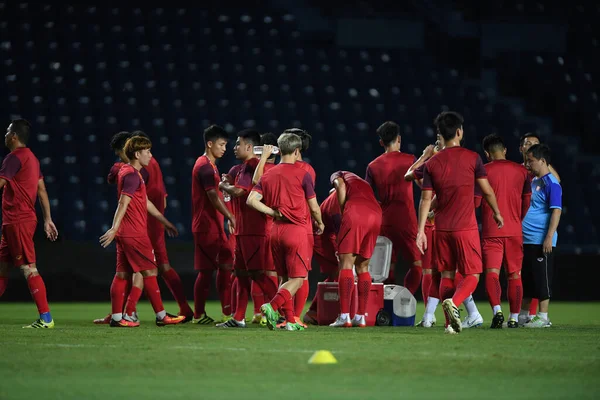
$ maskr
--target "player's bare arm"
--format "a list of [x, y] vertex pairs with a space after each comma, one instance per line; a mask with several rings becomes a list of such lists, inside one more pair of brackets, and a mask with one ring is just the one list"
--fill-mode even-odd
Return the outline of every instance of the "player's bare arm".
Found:
[[259, 163], [256, 168], [253, 177], [252, 181], [253, 185], [256, 185], [264, 173], [264, 169], [267, 162], [270, 156], [272, 155], [273, 147], [272, 145], [263, 145], [263, 151], [259, 160]]
[[247, 192], [247, 190], [237, 187], [236, 187], [229, 182], [227, 181], [223, 181], [219, 183], [219, 190], [224, 191], [230, 195], [232, 197], [236, 198], [244, 196]]
[[155, 218], [164, 226], [167, 233], [170, 237], [178, 237], [178, 231], [176, 227], [168, 220], [166, 218], [156, 207], [148, 198], [147, 200], [147, 208], [148, 212], [151, 216]]
[[492, 210], [493, 212], [493, 217], [497, 224], [499, 229], [503, 227], [504, 221], [497, 204], [496, 196], [487, 178], [478, 178], [477, 181], [482, 191], [483, 197]]
[[128, 206], [131, 201], [131, 197], [125, 195], [121, 195], [118, 204], [113, 220], [112, 226], [105, 234], [100, 237], [100, 243], [102, 247], [106, 248], [111, 244], [115, 237], [118, 231], [123, 218], [127, 210]]
[[346, 201], [347, 197], [346, 185], [342, 178], [338, 176], [333, 182], [334, 188], [335, 186], [338, 201], [340, 205], [340, 209], [342, 214], [343, 214]]
[[316, 229], [315, 233], [320, 236], [324, 231], [325, 226], [322, 220], [322, 216], [320, 208], [315, 196], [307, 201], [310, 211], [311, 215], [314, 220], [316, 225]]
[[0, 189], [1, 189], [9, 182], [6, 179], [2, 178], [0, 178]]
[[279, 211], [274, 210], [261, 202], [263, 195], [255, 191], [251, 191], [247, 199], [246, 204], [257, 211], [272, 217], [276, 219], [282, 219], [282, 215]]
[[235, 228], [235, 218], [233, 214], [227, 208], [215, 189], [208, 190], [206, 193], [211, 203], [215, 208], [218, 211], [222, 214], [229, 220], [229, 224], [232, 225], [232, 228]]
[[552, 211], [549, 225], [547, 234], [543, 243], [543, 250], [544, 254], [548, 254], [552, 252], [553, 246], [552, 248], [553, 236], [557, 230], [560, 220], [562, 210], [555, 207]]
[[[417, 180], [415, 174], [414, 176], [414, 171], [420, 167], [434, 154], [434, 150], [435, 146], [433, 145], [428, 145], [424, 150], [421, 156], [417, 159], [413, 165], [411, 165], [404, 176], [405, 181], [413, 181]], [[419, 186], [422, 185], [418, 182]]]
[[555, 176], [559, 183], [561, 182], [561, 179], [558, 173], [554, 168], [552, 165], [548, 165], [548, 167], [551, 173]]
[[425, 232], [425, 227], [426, 223], [432, 204], [433, 200], [432, 199], [433, 195], [432, 190], [423, 190], [421, 193], [421, 199], [419, 204], [418, 223], [418, 231], [416, 239], [416, 243], [419, 250], [423, 254], [427, 250], [428, 246], [427, 240]]
[[42, 210], [44, 221], [44, 231], [46, 236], [49, 240], [54, 241], [58, 238], [58, 231], [52, 219], [51, 214], [51, 210], [47, 192], [43, 178], [38, 180], [37, 193]]

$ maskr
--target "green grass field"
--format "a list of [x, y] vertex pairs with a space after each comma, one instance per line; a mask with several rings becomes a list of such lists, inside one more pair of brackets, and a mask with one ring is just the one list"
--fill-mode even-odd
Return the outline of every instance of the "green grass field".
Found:
[[[486, 320], [485, 328], [467, 330], [459, 335], [445, 335], [439, 326], [431, 329], [403, 328], [336, 329], [325, 327], [311, 327], [303, 332], [274, 332], [258, 327], [225, 330], [192, 324], [159, 328], [154, 325], [152, 311], [148, 303], [142, 302], [139, 307], [143, 325], [137, 329], [112, 329], [107, 326], [94, 326], [90, 320], [106, 315], [109, 304], [51, 304], [56, 326], [55, 330], [23, 330], [22, 325], [32, 322], [36, 316], [34, 304], [3, 303], [0, 307], [0, 399], [193, 399], [377, 399], [381, 398], [432, 399], [468, 399], [497, 398], [522, 399], [599, 399], [600, 392], [600, 303], [553, 303], [550, 316], [554, 327], [542, 330], [487, 330], [491, 315], [487, 304], [482, 301], [478, 304]], [[340, 363], [333, 365], [309, 365], [307, 361], [315, 350], [331, 350]], [[209, 315], [219, 316], [217, 304], [209, 306]], [[176, 311], [175, 304], [169, 303], [166, 310]], [[438, 311], [437, 319], [442, 321], [443, 315]]]

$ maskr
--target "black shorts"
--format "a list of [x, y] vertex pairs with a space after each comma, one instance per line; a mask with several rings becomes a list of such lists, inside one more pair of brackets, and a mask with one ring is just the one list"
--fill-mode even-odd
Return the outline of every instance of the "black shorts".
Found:
[[552, 295], [552, 281], [554, 273], [554, 256], [556, 248], [553, 248], [553, 252], [549, 254], [544, 254], [542, 245], [523, 244], [524, 254], [521, 274], [522, 278], [524, 298], [538, 298], [540, 301], [549, 299]]

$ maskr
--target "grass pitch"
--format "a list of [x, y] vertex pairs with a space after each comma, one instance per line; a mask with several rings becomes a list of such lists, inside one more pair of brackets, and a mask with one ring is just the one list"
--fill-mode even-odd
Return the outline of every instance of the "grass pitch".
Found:
[[[153, 321], [154, 316], [148, 302], [139, 303], [142, 327], [135, 329], [119, 329], [92, 325], [92, 319], [104, 316], [110, 309], [109, 304], [63, 303], [50, 305], [57, 328], [53, 330], [27, 330], [20, 328], [36, 319], [34, 304], [5, 303], [0, 305], [0, 399], [259, 399], [434, 399], [478, 399], [486, 398], [531, 399], [600, 399], [600, 303], [555, 303], [551, 305], [552, 328], [540, 330], [490, 330], [491, 312], [487, 304], [480, 300], [479, 305], [485, 319], [485, 327], [465, 331], [459, 335], [445, 335], [441, 326], [430, 329], [398, 328], [335, 329], [327, 327], [311, 327], [303, 332], [274, 332], [254, 326], [244, 329], [225, 329], [187, 324], [182, 326], [156, 327]], [[331, 350], [340, 363], [334, 365], [308, 365], [307, 361], [315, 350]], [[217, 303], [208, 306], [209, 315], [220, 316]], [[167, 310], [176, 311], [174, 303], [166, 303]], [[440, 309], [436, 319], [444, 320]]]

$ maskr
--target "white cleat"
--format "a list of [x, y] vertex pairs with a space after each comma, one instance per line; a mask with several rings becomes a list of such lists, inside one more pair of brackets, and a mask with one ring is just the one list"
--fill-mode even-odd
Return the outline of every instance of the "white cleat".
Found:
[[366, 327], [366, 322], [364, 314], [363, 316], [355, 315], [355, 316], [352, 320], [352, 326], [354, 327], [358, 327], [362, 328]]
[[329, 325], [331, 327], [352, 327], [352, 322], [349, 316], [345, 317], [347, 318], [343, 318], [342, 319], [341, 314], [334, 322]]
[[236, 320], [232, 318], [227, 321], [222, 323], [219, 323], [215, 325], [215, 326], [219, 328], [245, 328], [246, 326], [245, 320], [239, 321]]
[[445, 334], [457, 334], [457, 332], [453, 329], [451, 325], [448, 325], [445, 329]]
[[435, 314], [431, 320], [425, 318], [425, 314], [423, 318], [416, 326], [418, 327], [429, 328], [430, 328], [435, 325], [436, 325], [436, 321]]
[[552, 326], [552, 325], [549, 320], [544, 319], [538, 316], [534, 316], [529, 322], [524, 325], [524, 328], [548, 328]]
[[445, 314], [449, 321], [451, 326], [456, 333], [460, 333], [462, 330], [462, 323], [460, 319], [460, 312], [457, 306], [453, 303], [452, 299], [447, 299], [443, 301], [442, 306]]
[[461, 324], [463, 329], [474, 328], [479, 327], [483, 324], [484, 320], [480, 313], [473, 315], [468, 315]]
[[531, 321], [531, 318], [527, 315], [523, 314], [519, 314], [518, 319], [518, 323], [519, 327], [524, 327], [527, 323]]

